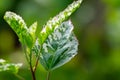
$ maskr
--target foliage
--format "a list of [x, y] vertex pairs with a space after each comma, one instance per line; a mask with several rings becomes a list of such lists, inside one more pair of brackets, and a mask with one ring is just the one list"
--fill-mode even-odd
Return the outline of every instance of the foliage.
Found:
[[[15, 31], [19, 38], [19, 40], [21, 43], [23, 47], [25, 52], [26, 58], [30, 66], [30, 69], [32, 74], [33, 80], [36, 80], [35, 75], [36, 68], [38, 64], [39, 59], [41, 63], [48, 72], [49, 72], [61, 66], [69, 61], [77, 54], [78, 42], [73, 32], [73, 26], [70, 20], [63, 22], [64, 21], [80, 6], [82, 0], [77, 0], [79, 1], [75, 1], [71, 4], [63, 11], [53, 18], [48, 21], [43, 27], [42, 31], [37, 34], [36, 36], [37, 26], [37, 22], [33, 23], [30, 27], [28, 27], [22, 18], [18, 15], [14, 13], [9, 11], [5, 13], [5, 14], [4, 18], [14, 31]], [[35, 65], [31, 62], [33, 62], [33, 54], [37, 55], [36, 56], [36, 60]]]
[[0, 72], [3, 71], [9, 71], [15, 73], [17, 73], [19, 68], [23, 65], [19, 63], [20, 64], [17, 64], [9, 63], [2, 59], [0, 59]]
[[73, 24], [72, 26], [71, 21], [66, 21], [68, 22], [64, 22], [57, 28], [55, 30], [52, 34], [50, 34], [43, 44], [41, 48], [41, 51], [40, 60], [42, 64], [46, 69], [47, 70], [52, 70], [56, 68], [61, 66], [67, 62], [76, 55], [77, 51], [78, 44], [77, 40], [74, 35], [72, 31], [73, 29]]

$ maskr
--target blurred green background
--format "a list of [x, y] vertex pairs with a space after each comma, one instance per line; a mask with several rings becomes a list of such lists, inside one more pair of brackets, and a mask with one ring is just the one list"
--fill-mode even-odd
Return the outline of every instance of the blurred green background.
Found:
[[[75, 26], [74, 31], [78, 39], [79, 43], [79, 48], [78, 55], [68, 63], [52, 72], [51, 79], [52, 80], [120, 80], [120, 0], [83, 0], [83, 2], [81, 6], [70, 18]], [[38, 21], [39, 27], [40, 28], [42, 28], [42, 26], [49, 19], [57, 14], [65, 8], [68, 7], [66, 6], [74, 1], [72, 0], [0, 0], [0, 58], [2, 58], [14, 63], [23, 63], [23, 65], [20, 70], [18, 74], [25, 78], [25, 80], [32, 80], [30, 71], [29, 70], [28, 65], [26, 62], [24, 54], [21, 48], [21, 44], [19, 43], [18, 38], [11, 28], [9, 26], [3, 19], [3, 17], [6, 11], [12, 11], [22, 16], [28, 26], [32, 24], [34, 21]], [[20, 80], [17, 76], [9, 72], [0, 72], [0, 80]], [[36, 73], [37, 79], [38, 80], [45, 80], [46, 75], [46, 71], [44, 69], [40, 64]]]

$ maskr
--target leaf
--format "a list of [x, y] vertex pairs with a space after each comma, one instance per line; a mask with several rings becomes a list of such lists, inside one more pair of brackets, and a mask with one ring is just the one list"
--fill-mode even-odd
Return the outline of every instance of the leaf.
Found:
[[37, 26], [37, 22], [35, 22], [30, 26], [29, 30], [28, 30], [32, 37], [35, 44], [36, 38], [36, 34]]
[[9, 71], [15, 73], [17, 73], [19, 68], [23, 65], [20, 63], [17, 64], [9, 63], [2, 59], [0, 59], [0, 72], [3, 71]]
[[56, 28], [64, 21], [78, 8], [79, 8], [80, 4], [81, 4], [82, 0], [77, 0], [79, 1], [75, 1], [71, 4], [63, 11], [61, 12], [56, 16], [49, 20], [46, 24], [46, 26], [45, 24], [42, 30], [39, 35], [38, 39], [40, 44], [43, 44], [46, 39], [49, 35], [50, 34], [54, 31], [55, 27]]
[[40, 45], [38, 41], [38, 39], [37, 39], [35, 44], [32, 49], [32, 53], [37, 57], [39, 57], [41, 49]]
[[[37, 26], [36, 23], [33, 25], [31, 25], [35, 27], [29, 27], [31, 28], [29, 29], [28, 29], [23, 19], [18, 15], [12, 12], [8, 11], [7, 13], [6, 11], [4, 18], [14, 31], [15, 31], [19, 38], [20, 42], [24, 45], [25, 45], [30, 48], [33, 46], [34, 42], [34, 33], [33, 35], [34, 30], [37, 29], [35, 28]], [[30, 29], [35, 29], [33, 30]], [[32, 32], [29, 32], [30, 31]]]
[[41, 64], [45, 67], [46, 70], [50, 71], [55, 69], [61, 66], [71, 60], [77, 53], [78, 46], [78, 42], [72, 31], [73, 30], [73, 26], [71, 22], [72, 21], [66, 21], [68, 22], [63, 22], [60, 26], [56, 28], [54, 32], [50, 35], [48, 37], [43, 44], [41, 48], [41, 52], [40, 59]]

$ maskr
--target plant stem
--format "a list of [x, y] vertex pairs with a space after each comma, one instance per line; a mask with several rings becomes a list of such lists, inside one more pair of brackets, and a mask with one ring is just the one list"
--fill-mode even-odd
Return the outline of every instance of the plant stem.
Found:
[[[38, 65], [39, 60], [40, 52], [38, 52], [39, 54], [37, 56], [35, 65], [33, 70], [35, 73]], [[40, 50], [41, 52], [41, 48], [40, 46]]]
[[27, 53], [26, 48], [23, 44], [22, 46], [23, 50], [25, 55], [25, 57], [28, 63], [29, 63], [29, 59]]
[[35, 80], [36, 80], [35, 73], [33, 70], [32, 65], [31, 63], [30, 65], [30, 70], [32, 74], [32, 79]]
[[29, 56], [30, 60], [29, 65], [30, 65], [30, 69], [32, 76], [32, 80], [36, 80], [35, 73], [32, 66], [32, 54], [30, 50], [30, 55]]
[[[39, 56], [38, 55], [37, 59], [35, 63], [35, 66], [33, 68], [32, 63], [32, 51], [30, 51], [29, 55], [27, 55], [26, 48], [25, 46], [22, 46], [25, 53], [26, 58], [28, 63], [29, 63], [30, 69], [32, 76], [32, 80], [36, 80], [35, 74], [39, 60]], [[40, 54], [39, 53], [39, 55], [40, 55]], [[29, 58], [28, 59], [28, 57], [29, 57]]]
[[17, 74], [14, 74], [15, 76], [21, 80], [26, 80], [24, 78]]
[[35, 74], [37, 66], [38, 65], [39, 57], [37, 57], [37, 59], [33, 70]]
[[48, 71], [47, 75], [47, 79], [45, 80], [50, 80], [50, 71]]

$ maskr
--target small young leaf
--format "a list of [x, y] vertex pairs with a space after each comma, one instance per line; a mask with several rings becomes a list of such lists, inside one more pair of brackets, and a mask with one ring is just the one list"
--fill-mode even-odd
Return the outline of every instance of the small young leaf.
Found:
[[36, 34], [37, 26], [37, 22], [34, 22], [29, 28], [29, 30], [28, 30], [34, 40], [33, 40], [35, 44], [36, 38]]
[[71, 4], [63, 11], [53, 18], [49, 20], [46, 24], [46, 26], [45, 24], [42, 30], [39, 35], [38, 39], [40, 44], [43, 44], [45, 40], [48, 36], [50, 34], [54, 31], [55, 27], [56, 28], [64, 21], [77, 9], [80, 5], [82, 1], [83, 0], [77, 0], [79, 1], [75, 1]]
[[53, 70], [61, 66], [66, 63], [70, 60], [77, 54], [78, 42], [74, 35], [72, 31], [73, 29], [73, 24], [72, 26], [71, 21], [66, 21], [68, 22], [63, 22], [60, 26], [56, 28], [54, 32], [50, 35], [48, 37], [43, 44], [41, 48], [41, 52], [40, 59], [41, 64], [45, 67], [45, 69], [49, 71], [52, 70]]
[[15, 64], [11, 63], [7, 63], [5, 60], [1, 59], [0, 60], [0, 72], [3, 71], [9, 71], [15, 73], [17, 73], [19, 68], [23, 65], [21, 63]]

